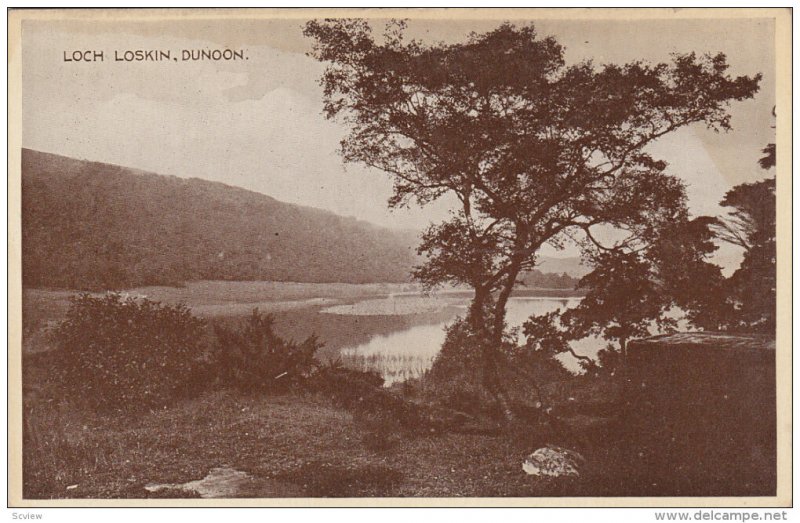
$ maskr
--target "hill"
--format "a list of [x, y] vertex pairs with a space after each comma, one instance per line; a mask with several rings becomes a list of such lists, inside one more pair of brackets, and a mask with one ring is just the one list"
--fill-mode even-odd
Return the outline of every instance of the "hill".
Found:
[[158, 175], [114, 165], [73, 159], [23, 148], [22, 161], [23, 284], [29, 287], [55, 287], [79, 289], [115, 289], [146, 285], [173, 285], [197, 279], [360, 283], [409, 281], [409, 268], [416, 263], [416, 233], [398, 232], [321, 210], [284, 203], [262, 194], [215, 182]]
[[539, 258], [536, 268], [543, 273], [566, 274], [573, 278], [579, 279], [590, 272], [591, 268], [582, 264], [580, 256], [559, 258], [543, 256]]

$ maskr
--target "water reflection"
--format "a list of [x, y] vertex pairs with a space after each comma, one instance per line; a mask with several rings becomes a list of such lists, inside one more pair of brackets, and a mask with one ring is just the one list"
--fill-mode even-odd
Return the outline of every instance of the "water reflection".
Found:
[[[367, 370], [378, 370], [388, 384], [419, 376], [430, 367], [445, 338], [445, 327], [458, 315], [464, 313], [469, 300], [464, 297], [435, 298], [435, 302], [429, 303], [418, 296], [407, 296], [399, 295], [379, 300], [367, 300], [347, 307], [329, 308], [321, 311], [328, 314], [357, 315], [390, 314], [394, 311], [401, 311], [405, 314], [424, 314], [434, 309], [441, 312], [443, 303], [453, 312], [437, 323], [412, 326], [389, 334], [372, 336], [368, 341], [346, 346], [340, 352], [343, 362], [351, 367]], [[575, 306], [580, 302], [578, 298], [528, 297], [514, 297], [509, 300], [507, 311], [507, 321], [510, 328], [520, 327], [529, 316]], [[602, 345], [596, 340], [583, 340], [574, 347], [577, 353], [593, 355]], [[577, 370], [577, 363], [565, 358], [568, 367]]]

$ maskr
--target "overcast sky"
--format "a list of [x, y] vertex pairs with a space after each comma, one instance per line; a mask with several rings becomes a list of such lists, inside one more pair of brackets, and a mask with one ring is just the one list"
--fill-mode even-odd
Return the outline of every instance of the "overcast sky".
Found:
[[[387, 175], [352, 165], [344, 166], [335, 150], [346, 129], [323, 118], [321, 88], [316, 84], [323, 67], [305, 55], [310, 43], [302, 36], [302, 20], [182, 21], [165, 22], [25, 22], [23, 28], [23, 147], [79, 158], [114, 163], [160, 173], [220, 181], [267, 194], [284, 201], [326, 209], [395, 228], [420, 228], [444, 216], [448, 201], [428, 208], [389, 212], [385, 206], [392, 187]], [[697, 125], [664, 138], [650, 149], [670, 165], [669, 169], [689, 183], [690, 205], [694, 213], [717, 214], [720, 197], [733, 185], [766, 177], [756, 164], [762, 148], [774, 139], [772, 108], [775, 102], [774, 27], [771, 20], [607, 21], [547, 20], [536, 23], [538, 34], [555, 36], [565, 48], [568, 64], [591, 58], [596, 62], [667, 61], [672, 52], [725, 52], [733, 74], [765, 75], [757, 98], [732, 105], [734, 131], [719, 135]], [[225, 47], [244, 50], [248, 60], [231, 62], [166, 62], [114, 63], [113, 51], [167, 49], [175, 55], [182, 49], [216, 49]], [[470, 31], [486, 31], [498, 26], [498, 21], [416, 21], [409, 21], [409, 34], [427, 41], [462, 41]], [[86, 63], [64, 62], [63, 53], [75, 50], [103, 50], [105, 62]]]

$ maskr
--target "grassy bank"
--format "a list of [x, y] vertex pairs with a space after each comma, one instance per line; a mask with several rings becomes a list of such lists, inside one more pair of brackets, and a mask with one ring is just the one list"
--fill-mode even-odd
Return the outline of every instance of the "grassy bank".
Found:
[[123, 414], [100, 416], [72, 410], [66, 405], [28, 405], [29, 428], [25, 457], [25, 496], [32, 498], [142, 498], [152, 496], [143, 487], [151, 483], [181, 483], [202, 478], [213, 468], [224, 466], [249, 473], [263, 487], [239, 493], [244, 497], [321, 496], [532, 496], [550, 492], [554, 486], [523, 474], [520, 464], [531, 448], [501, 436], [450, 434], [395, 438], [387, 449], [373, 450], [367, 431], [350, 413], [317, 396], [248, 397], [226, 392], [217, 392], [142, 416], [130, 417]]

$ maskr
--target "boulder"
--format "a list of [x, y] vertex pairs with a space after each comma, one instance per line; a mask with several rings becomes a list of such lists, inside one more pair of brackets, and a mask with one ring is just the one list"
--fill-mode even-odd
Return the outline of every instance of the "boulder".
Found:
[[537, 476], [559, 477], [568, 476], [580, 476], [580, 469], [586, 461], [578, 452], [553, 445], [548, 445], [533, 451], [523, 463], [522, 468], [527, 474]]
[[177, 490], [189, 492], [196, 492], [202, 498], [223, 498], [236, 497], [237, 495], [250, 480], [250, 476], [246, 473], [228, 467], [212, 468], [207, 476], [199, 480], [196, 480], [181, 484], [157, 484], [151, 483], [143, 487], [150, 492], [157, 492], [163, 490]]

